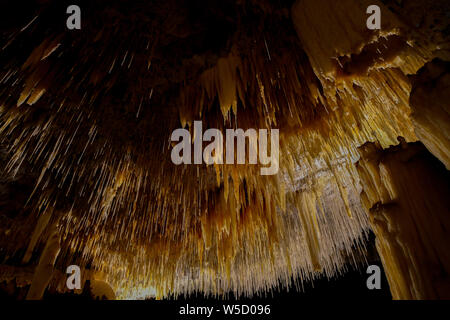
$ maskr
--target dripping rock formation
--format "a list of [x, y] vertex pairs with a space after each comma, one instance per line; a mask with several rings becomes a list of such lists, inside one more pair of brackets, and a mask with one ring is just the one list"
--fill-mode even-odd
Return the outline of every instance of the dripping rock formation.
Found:
[[[0, 292], [16, 299], [40, 299], [51, 294], [103, 299], [164, 298], [199, 294], [216, 297], [262, 295], [277, 289], [298, 288], [321, 277], [332, 278], [344, 274], [349, 266], [365, 270], [372, 249], [376, 247], [394, 299], [450, 299], [450, 208], [449, 204], [450, 132], [450, 3], [446, 0], [427, 1], [375, 0], [218, 1], [180, 0], [132, 1], [78, 1], [83, 14], [81, 30], [66, 29], [68, 1], [34, 0], [24, 7], [16, 1], [6, 0], [1, 3], [0, 22]], [[195, 138], [194, 121], [202, 121], [203, 129], [279, 129], [279, 169], [276, 175], [260, 176], [260, 164], [206, 164], [176, 165], [171, 162], [171, 132], [183, 127]], [[381, 30], [366, 29], [366, 9], [370, 4], [381, 7]], [[80, 267], [82, 287], [71, 291], [66, 285], [66, 268], [72, 264]]]

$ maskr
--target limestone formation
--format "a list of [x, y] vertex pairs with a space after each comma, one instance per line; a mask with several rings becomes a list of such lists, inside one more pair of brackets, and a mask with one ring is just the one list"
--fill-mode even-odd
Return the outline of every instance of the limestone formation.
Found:
[[432, 153], [444, 163], [446, 167], [450, 170], [450, 70], [450, 63], [446, 63], [441, 60], [435, 60], [426, 64], [416, 75], [412, 77], [413, 85], [410, 97], [410, 104], [412, 111], [412, 119], [416, 133], [419, 138]]
[[363, 205], [368, 211], [372, 228], [376, 236], [376, 245], [386, 271], [393, 299], [450, 299], [450, 255], [447, 244], [450, 240], [448, 230], [450, 226], [450, 186], [449, 173], [442, 164], [429, 153], [420, 143], [410, 144], [403, 143], [398, 146], [383, 150], [378, 145], [370, 143], [360, 147], [361, 159], [357, 165], [363, 188], [361, 197]]
[[[71, 293], [82, 294], [88, 279], [92, 293], [101, 298], [164, 298], [197, 293], [220, 298], [232, 294], [252, 297], [280, 288], [301, 287], [321, 276], [331, 278], [344, 272], [348, 266], [365, 266], [371, 229], [378, 236], [376, 241], [395, 299], [448, 298], [446, 233], [437, 226], [439, 222], [446, 226], [445, 174], [436, 171], [424, 149], [413, 144], [419, 140], [449, 168], [448, 61], [450, 57], [449, 22], [445, 14], [450, 11], [450, 4], [447, 0], [425, 1], [370, 0], [224, 1], [159, 0], [151, 1], [90, 1], [82, 10], [81, 30], [66, 29], [66, 6], [58, 0], [32, 1], [25, 9], [8, 0], [8, 14], [3, 18], [0, 45], [0, 281], [31, 286], [27, 298], [42, 298], [47, 293], [69, 294], [65, 284], [67, 265], [77, 265], [81, 268], [83, 289]], [[194, 121], [202, 121], [203, 129], [280, 129], [279, 173], [263, 177], [260, 164], [173, 164], [171, 132], [184, 127], [195, 141]], [[373, 3], [381, 7], [382, 30], [368, 30], [366, 8]], [[398, 147], [398, 137], [403, 137], [406, 148]], [[384, 221], [397, 229], [385, 228]]]

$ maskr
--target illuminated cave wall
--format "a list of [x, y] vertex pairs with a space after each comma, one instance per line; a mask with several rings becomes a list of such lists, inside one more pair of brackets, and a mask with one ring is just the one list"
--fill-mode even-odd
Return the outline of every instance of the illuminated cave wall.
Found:
[[[82, 267], [84, 280], [108, 282], [117, 298], [165, 297], [198, 292], [219, 297], [230, 292], [250, 296], [340, 273], [345, 264], [363, 265], [369, 229], [377, 234], [377, 247], [387, 272], [394, 298], [443, 298], [449, 291], [444, 288], [436, 296], [419, 287], [413, 294], [400, 294], [412, 283], [423, 281], [424, 273], [398, 284], [405, 269], [398, 271], [388, 262], [390, 242], [383, 240], [383, 229], [373, 221], [372, 206], [362, 201], [372, 178], [361, 177], [360, 147], [371, 141], [381, 150], [397, 145], [401, 136], [406, 144], [420, 141], [449, 168], [449, 137], [448, 60], [450, 56], [448, 1], [413, 1], [300, 0], [282, 5], [271, 1], [160, 1], [146, 2], [112, 1], [106, 7], [99, 1], [82, 2], [83, 29], [69, 32], [65, 27], [65, 1], [38, 1], [25, 9], [7, 0], [10, 11], [2, 10], [0, 89], [0, 281], [16, 281], [17, 286], [32, 285], [27, 297], [39, 298], [46, 287], [65, 293], [66, 267], [74, 264]], [[174, 165], [171, 161], [171, 132], [183, 126], [193, 133], [194, 120], [203, 120], [203, 128], [276, 128], [280, 130], [280, 169], [277, 175], [261, 176], [259, 165]], [[367, 5], [378, 4], [382, 9], [382, 31], [366, 30]], [[448, 223], [449, 208], [437, 198], [432, 202], [439, 211], [440, 219]], [[405, 239], [408, 250], [417, 245]], [[450, 271], [445, 263], [441, 272]], [[407, 201], [401, 193], [399, 201]]]

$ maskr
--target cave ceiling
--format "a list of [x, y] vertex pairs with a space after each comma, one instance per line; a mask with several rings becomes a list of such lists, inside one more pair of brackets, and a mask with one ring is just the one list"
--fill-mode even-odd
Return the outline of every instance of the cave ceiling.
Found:
[[[63, 278], [66, 266], [76, 264], [103, 274], [119, 297], [169, 296], [199, 292], [220, 296], [232, 292], [251, 296], [312, 280], [321, 275], [331, 277], [340, 273], [348, 266], [363, 263], [369, 229], [368, 219], [359, 201], [361, 187], [353, 164], [358, 160], [357, 147], [372, 140], [384, 147], [398, 144], [398, 136], [409, 142], [418, 141], [410, 117], [409, 94], [412, 88], [409, 76], [435, 57], [449, 57], [448, 24], [427, 20], [426, 12], [434, 10], [439, 18], [449, 5], [439, 0], [431, 9], [417, 1], [383, 1], [387, 26], [380, 33], [364, 31], [366, 16], [344, 7], [352, 1], [335, 1], [330, 10], [314, 10], [324, 1], [188, 1], [176, 0], [136, 1], [81, 1], [83, 27], [78, 31], [68, 31], [65, 26], [67, 1], [40, 0], [32, 2], [8, 1], [9, 11], [1, 10], [0, 63], [0, 258], [4, 265], [36, 265], [49, 233], [57, 230], [61, 247], [55, 266]], [[174, 165], [170, 159], [172, 131], [182, 127], [193, 133], [193, 121], [202, 119], [205, 128], [278, 128], [280, 132], [280, 170], [275, 176], [261, 176], [257, 165]], [[351, 42], [340, 41], [345, 35], [350, 34]], [[332, 25], [345, 18], [342, 28]], [[330, 22], [320, 25], [321, 18]], [[354, 27], [360, 19], [362, 27]]]

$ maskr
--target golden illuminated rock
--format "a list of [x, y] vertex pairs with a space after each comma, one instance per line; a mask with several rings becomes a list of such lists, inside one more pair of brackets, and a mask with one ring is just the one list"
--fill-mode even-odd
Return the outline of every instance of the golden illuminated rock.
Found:
[[425, 65], [413, 79], [413, 86], [410, 98], [410, 102], [412, 111], [412, 119], [416, 133], [419, 138], [432, 153], [444, 163], [450, 171], [450, 68], [449, 64], [442, 61], [436, 60]]
[[446, 231], [450, 226], [450, 202], [448, 196], [450, 189], [449, 172], [419, 143], [407, 144], [403, 141], [399, 146], [383, 150], [373, 142], [360, 147], [361, 160], [357, 163], [357, 167], [363, 188], [361, 199], [368, 213], [372, 228], [376, 236], [376, 245], [386, 271], [393, 299], [448, 299], [450, 295], [450, 256], [447, 245], [450, 240], [450, 234]]
[[[397, 144], [400, 135], [408, 142], [422, 140], [445, 163], [447, 125], [441, 123], [441, 138], [437, 139], [439, 120], [428, 124], [424, 93], [409, 77], [435, 56], [446, 58], [447, 51], [444, 25], [430, 31], [429, 41], [406, 21], [408, 13], [421, 22], [424, 7], [407, 4], [403, 13], [387, 1], [353, 1], [297, 0], [292, 8], [267, 1], [237, 1], [228, 7], [214, 1], [190, 8], [185, 1], [120, 2], [108, 8], [94, 0], [81, 31], [67, 32], [64, 24], [54, 25], [47, 15], [60, 9], [58, 2], [49, 0], [21, 19], [11, 20], [0, 45], [4, 57], [0, 71], [0, 196], [1, 213], [0, 242], [4, 264], [37, 265], [34, 275], [46, 281], [34, 281], [30, 295], [39, 299], [47, 286], [63, 292], [66, 266], [80, 265], [85, 280], [99, 281], [92, 284], [109, 298], [175, 297], [196, 292], [214, 296], [262, 294], [280, 286], [301, 288], [303, 283], [324, 275], [332, 278], [348, 264], [363, 264], [367, 237], [372, 225], [360, 200], [361, 182], [354, 164], [359, 158], [358, 147], [372, 141], [386, 149]], [[187, 128], [195, 141], [194, 121], [201, 120], [204, 128], [280, 129], [279, 173], [272, 176], [260, 176], [260, 165], [174, 165], [171, 160], [171, 133], [178, 128]], [[383, 18], [382, 32], [366, 30], [366, 8], [369, 3], [381, 5]], [[42, 252], [55, 221], [61, 251], [48, 263], [49, 250]], [[441, 99], [432, 107], [434, 120], [446, 110], [442, 101], [446, 96], [437, 91], [429, 93]], [[14, 186], [23, 183], [23, 192], [15, 192]], [[411, 88], [419, 88], [410, 98]]]
[[36, 300], [42, 298], [45, 290], [53, 275], [55, 262], [60, 251], [60, 240], [58, 235], [57, 230], [54, 225], [52, 225], [49, 232], [51, 232], [49, 236], [45, 247], [39, 260], [39, 264], [36, 268], [31, 285], [27, 295], [27, 300]]

